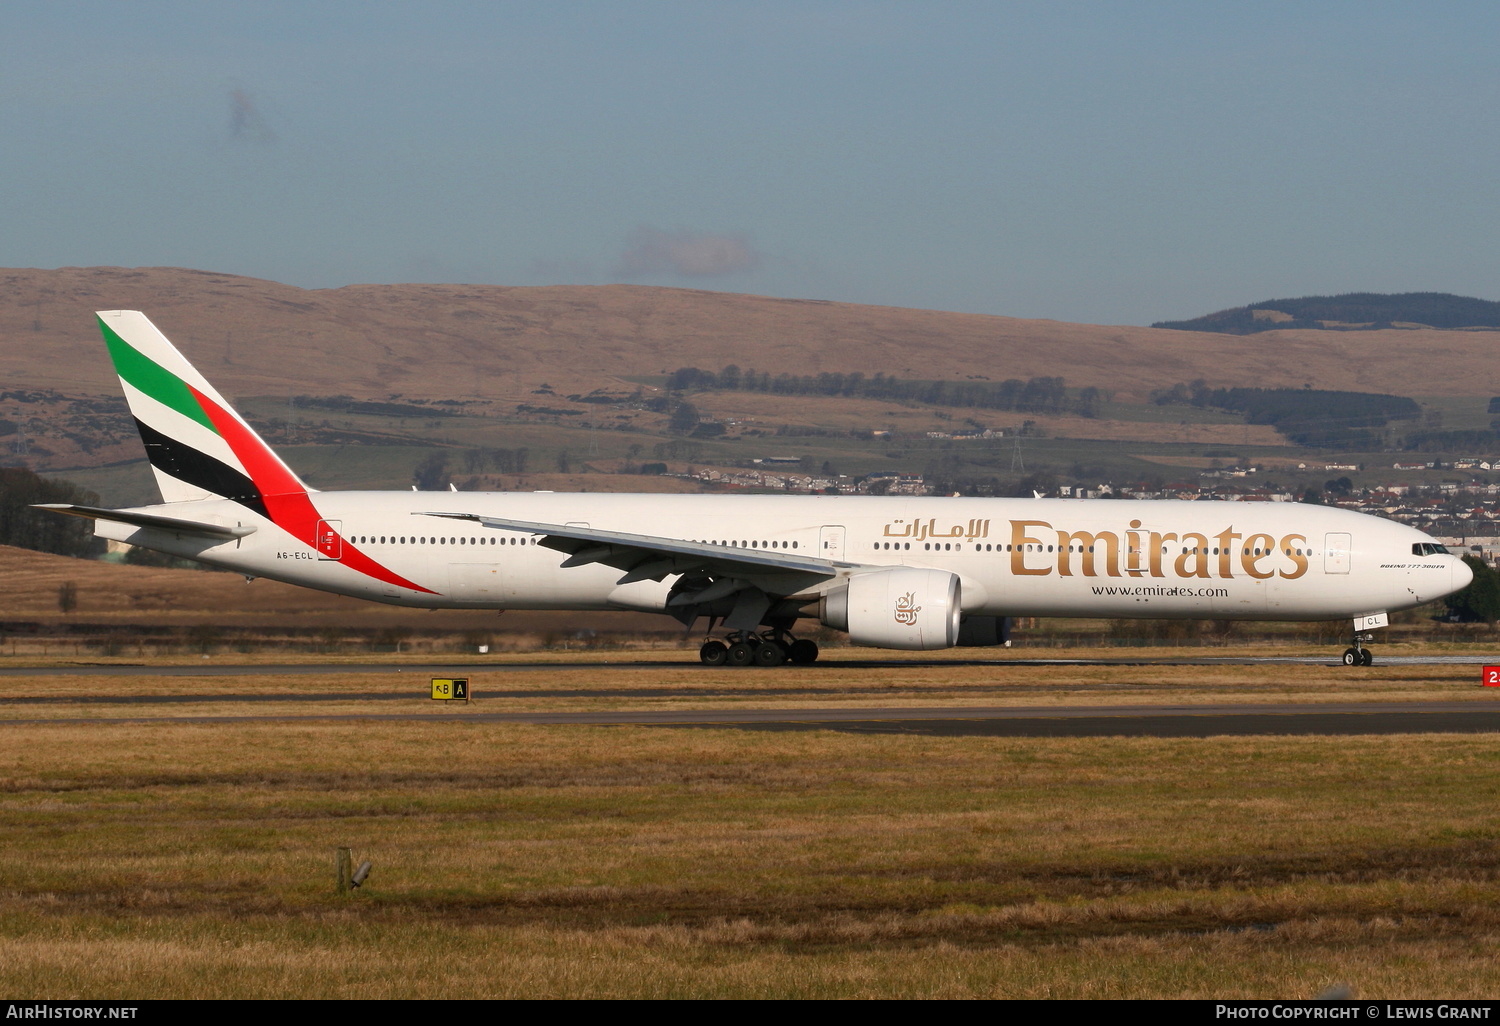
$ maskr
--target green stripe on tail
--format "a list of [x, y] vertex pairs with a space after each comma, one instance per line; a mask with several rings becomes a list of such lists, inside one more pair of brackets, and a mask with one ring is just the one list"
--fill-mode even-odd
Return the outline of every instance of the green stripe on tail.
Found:
[[129, 345], [100, 318], [99, 324], [118, 375], [133, 387], [157, 401], [201, 424], [217, 434], [212, 422], [185, 382]]

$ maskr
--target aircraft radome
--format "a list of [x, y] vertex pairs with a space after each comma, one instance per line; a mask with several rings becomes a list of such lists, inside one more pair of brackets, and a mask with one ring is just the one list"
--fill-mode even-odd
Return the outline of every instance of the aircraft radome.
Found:
[[107, 311], [98, 320], [165, 502], [122, 510], [56, 504], [44, 508], [95, 519], [95, 534], [244, 573], [350, 596], [411, 607], [652, 611], [726, 634], [703, 642], [704, 664], [769, 665], [815, 661], [818, 646], [791, 633], [799, 620], [820, 621], [865, 646], [914, 650], [1004, 644], [1013, 616], [1353, 621], [1346, 664], [1370, 664], [1367, 630], [1387, 624], [1388, 612], [1432, 602], [1469, 584], [1469, 567], [1433, 539], [1412, 527], [1349, 511], [1310, 504], [912, 497], [315, 491], [306, 486], [140, 311]]

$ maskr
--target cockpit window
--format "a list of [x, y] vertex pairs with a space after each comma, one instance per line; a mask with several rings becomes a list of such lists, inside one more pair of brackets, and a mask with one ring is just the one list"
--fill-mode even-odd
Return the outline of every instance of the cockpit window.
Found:
[[1412, 554], [1419, 556], [1425, 556], [1443, 554], [1448, 554], [1448, 549], [1442, 544], [1427, 542], [1422, 543], [1414, 543], [1412, 546]]

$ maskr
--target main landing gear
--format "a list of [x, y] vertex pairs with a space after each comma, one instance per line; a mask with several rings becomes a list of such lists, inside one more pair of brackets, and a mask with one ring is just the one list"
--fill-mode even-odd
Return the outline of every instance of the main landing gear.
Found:
[[1364, 643], [1373, 640], [1373, 634], [1355, 634], [1351, 647], [1345, 650], [1342, 656], [1342, 661], [1345, 666], [1371, 666], [1373, 662], [1373, 653], [1369, 649], [1364, 647]]
[[794, 639], [784, 630], [773, 629], [758, 633], [738, 631], [730, 633], [724, 640], [710, 639], [700, 647], [700, 661], [706, 666], [778, 666], [788, 662], [796, 664], [811, 664], [818, 658], [819, 650], [817, 644], [807, 639]]

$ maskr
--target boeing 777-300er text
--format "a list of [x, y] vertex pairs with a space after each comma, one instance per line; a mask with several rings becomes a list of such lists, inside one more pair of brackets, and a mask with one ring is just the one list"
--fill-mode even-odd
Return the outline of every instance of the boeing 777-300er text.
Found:
[[670, 615], [691, 628], [702, 617], [728, 634], [701, 645], [704, 664], [769, 665], [813, 662], [817, 645], [791, 634], [799, 619], [814, 619], [865, 646], [914, 650], [1003, 644], [1014, 616], [1354, 621], [1345, 664], [1370, 664], [1367, 630], [1386, 625], [1389, 612], [1431, 602], [1469, 584], [1470, 568], [1433, 539], [1406, 525], [1335, 508], [1294, 503], [901, 497], [333, 491], [310, 490], [142, 313], [108, 310], [98, 320], [165, 502], [122, 510], [49, 504], [54, 512], [94, 518], [98, 535], [244, 573], [350, 596], [412, 607], [648, 611]]

